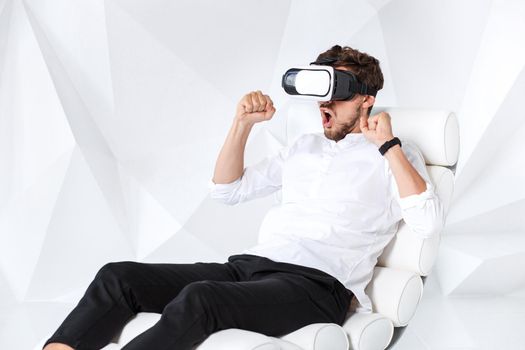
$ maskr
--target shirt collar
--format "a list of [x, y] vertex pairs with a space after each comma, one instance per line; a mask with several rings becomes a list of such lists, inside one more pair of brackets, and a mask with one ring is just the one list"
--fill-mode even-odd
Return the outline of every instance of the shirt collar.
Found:
[[338, 147], [339, 148], [347, 148], [353, 145], [368, 142], [363, 132], [357, 133], [349, 133], [345, 135], [345, 137], [337, 142], [333, 140], [326, 138], [323, 131], [322, 133], [321, 131], [320, 135], [324, 140], [327, 145], [332, 148]]

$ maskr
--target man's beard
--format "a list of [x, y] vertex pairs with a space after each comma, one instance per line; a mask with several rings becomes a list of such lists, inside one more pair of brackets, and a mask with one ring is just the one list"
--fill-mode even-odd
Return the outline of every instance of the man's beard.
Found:
[[345, 137], [349, 133], [354, 129], [359, 121], [359, 117], [357, 117], [346, 123], [336, 123], [336, 121], [333, 122], [331, 128], [324, 128], [324, 135], [329, 139], [333, 140], [337, 142]]

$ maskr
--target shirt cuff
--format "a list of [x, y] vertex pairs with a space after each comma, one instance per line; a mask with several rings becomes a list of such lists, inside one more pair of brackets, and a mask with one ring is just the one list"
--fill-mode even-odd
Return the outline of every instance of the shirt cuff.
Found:
[[230, 183], [222, 184], [217, 184], [212, 181], [214, 180], [208, 180], [208, 187], [210, 191], [227, 191], [230, 189], [234, 188], [241, 180], [241, 178], [239, 178]]
[[403, 210], [414, 207], [423, 207], [425, 201], [434, 197], [434, 189], [432, 184], [426, 182], [427, 189], [423, 192], [418, 194], [410, 195], [402, 198], [398, 197], [400, 206]]

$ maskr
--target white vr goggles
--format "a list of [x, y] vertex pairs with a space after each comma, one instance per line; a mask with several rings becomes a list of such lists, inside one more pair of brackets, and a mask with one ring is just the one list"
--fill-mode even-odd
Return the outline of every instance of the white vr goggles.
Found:
[[338, 70], [322, 63], [333, 63], [336, 59], [326, 59], [319, 61], [313, 62], [308, 66], [297, 67], [288, 69], [284, 74], [282, 78], [282, 86], [286, 93], [296, 98], [321, 101], [342, 100], [350, 100], [358, 93], [364, 95], [369, 95], [376, 96], [377, 91], [358, 81], [357, 77], [351, 71]]

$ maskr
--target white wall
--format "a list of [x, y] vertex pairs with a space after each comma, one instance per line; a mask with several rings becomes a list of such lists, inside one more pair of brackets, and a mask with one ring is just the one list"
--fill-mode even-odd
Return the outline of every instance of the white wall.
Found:
[[131, 260], [153, 262], [221, 261], [256, 242], [258, 228], [266, 210], [273, 204], [271, 197], [229, 208], [208, 199], [206, 183], [212, 177], [215, 161], [230, 126], [237, 101], [248, 91], [259, 89], [273, 97], [278, 112], [270, 122], [255, 126], [249, 140], [246, 165], [254, 162], [286, 142], [284, 112], [291, 103], [280, 87], [281, 74], [292, 64], [306, 64], [334, 44], [351, 45], [380, 59], [386, 83], [377, 98], [378, 105], [451, 109], [460, 120], [461, 152], [457, 169], [455, 194], [444, 235], [443, 252], [435, 269], [445, 294], [468, 294], [485, 293], [524, 295], [525, 276], [515, 273], [509, 279], [508, 269], [525, 270], [525, 160], [521, 141], [525, 136], [525, 125], [521, 103], [525, 89], [525, 20], [525, 3], [519, 0], [367, 1], [271, 1], [59, 0], [0, 0], [0, 306], [25, 301], [51, 300], [76, 302], [98, 269], [108, 261]]

